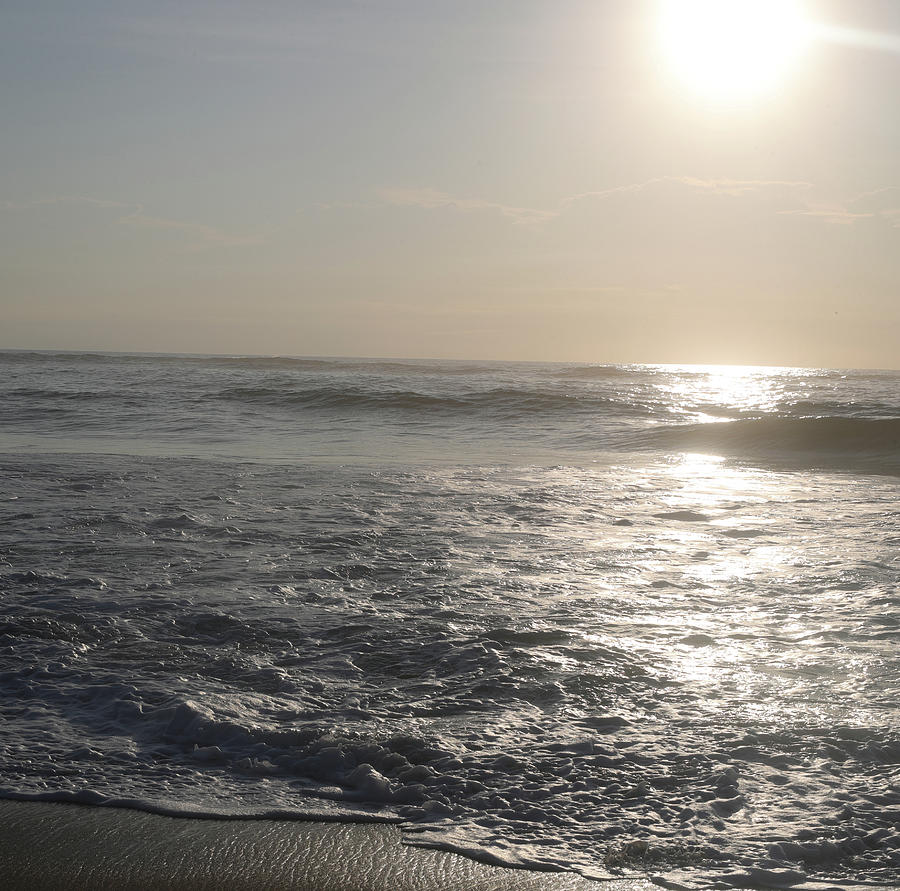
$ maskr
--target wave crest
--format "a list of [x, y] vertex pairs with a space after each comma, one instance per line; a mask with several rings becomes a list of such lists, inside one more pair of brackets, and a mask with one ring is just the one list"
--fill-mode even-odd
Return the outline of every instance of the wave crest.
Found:
[[648, 409], [637, 404], [617, 401], [590, 394], [572, 394], [547, 390], [498, 387], [480, 391], [458, 391], [453, 394], [429, 393], [416, 390], [402, 390], [324, 386], [320, 387], [230, 387], [210, 395], [215, 398], [258, 405], [338, 410], [390, 409], [404, 411], [419, 411], [424, 410], [454, 412], [502, 411], [509, 415], [581, 410], [596, 412], [610, 407], [620, 414], [648, 414]]
[[777, 416], [724, 422], [661, 427], [651, 432], [646, 439], [647, 445], [684, 450], [710, 451], [741, 457], [794, 457], [806, 455], [832, 461], [840, 459], [859, 459], [880, 461], [884, 468], [900, 471], [900, 418], [816, 417], [801, 418]]

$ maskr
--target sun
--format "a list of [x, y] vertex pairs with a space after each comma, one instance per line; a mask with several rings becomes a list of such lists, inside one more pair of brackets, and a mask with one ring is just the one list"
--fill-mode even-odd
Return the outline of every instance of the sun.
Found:
[[812, 28], [801, 3], [793, 0], [661, 0], [659, 35], [662, 52], [674, 77], [695, 94], [723, 101], [737, 100], [755, 96], [777, 87], [800, 57], [810, 40]]

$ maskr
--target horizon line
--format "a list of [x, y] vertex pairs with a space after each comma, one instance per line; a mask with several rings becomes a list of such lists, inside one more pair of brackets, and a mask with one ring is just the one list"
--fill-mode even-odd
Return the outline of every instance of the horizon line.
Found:
[[595, 360], [585, 360], [466, 358], [456, 358], [429, 356], [405, 356], [383, 355], [378, 356], [233, 352], [178, 352], [146, 350], [91, 349], [10, 347], [0, 347], [0, 353], [29, 353], [113, 356], [134, 356], [211, 359], [276, 359], [295, 360], [377, 362], [391, 361], [398, 362], [443, 362], [481, 364], [562, 365], [583, 365], [599, 367], [728, 368], [761, 369], [775, 369], [799, 371], [823, 370], [857, 372], [900, 372], [900, 367], [875, 366], [867, 367], [728, 362], [655, 362], [639, 361], [607, 362]]

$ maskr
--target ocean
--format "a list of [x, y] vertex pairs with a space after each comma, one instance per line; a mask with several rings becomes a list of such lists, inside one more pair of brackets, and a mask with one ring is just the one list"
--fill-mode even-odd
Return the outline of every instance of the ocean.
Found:
[[0, 797], [118, 805], [186, 815], [260, 815], [399, 822], [410, 843], [449, 848], [490, 862], [601, 875], [648, 875], [670, 887], [723, 888], [816, 881], [898, 887], [900, 879], [900, 371], [184, 356], [0, 351]]

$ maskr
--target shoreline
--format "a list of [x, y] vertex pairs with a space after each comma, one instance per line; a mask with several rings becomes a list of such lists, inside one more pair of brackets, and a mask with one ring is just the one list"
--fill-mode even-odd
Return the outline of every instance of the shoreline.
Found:
[[455, 853], [404, 844], [398, 826], [384, 823], [348, 823], [231, 818], [224, 819], [165, 816], [144, 811], [90, 805], [5, 799], [0, 800], [0, 870], [4, 887], [13, 891], [131, 891], [159, 889], [170, 891], [234, 891], [241, 889], [291, 889], [295, 891], [566, 891], [651, 891], [659, 886], [644, 878], [589, 880], [572, 873], [541, 872], [489, 865]]

